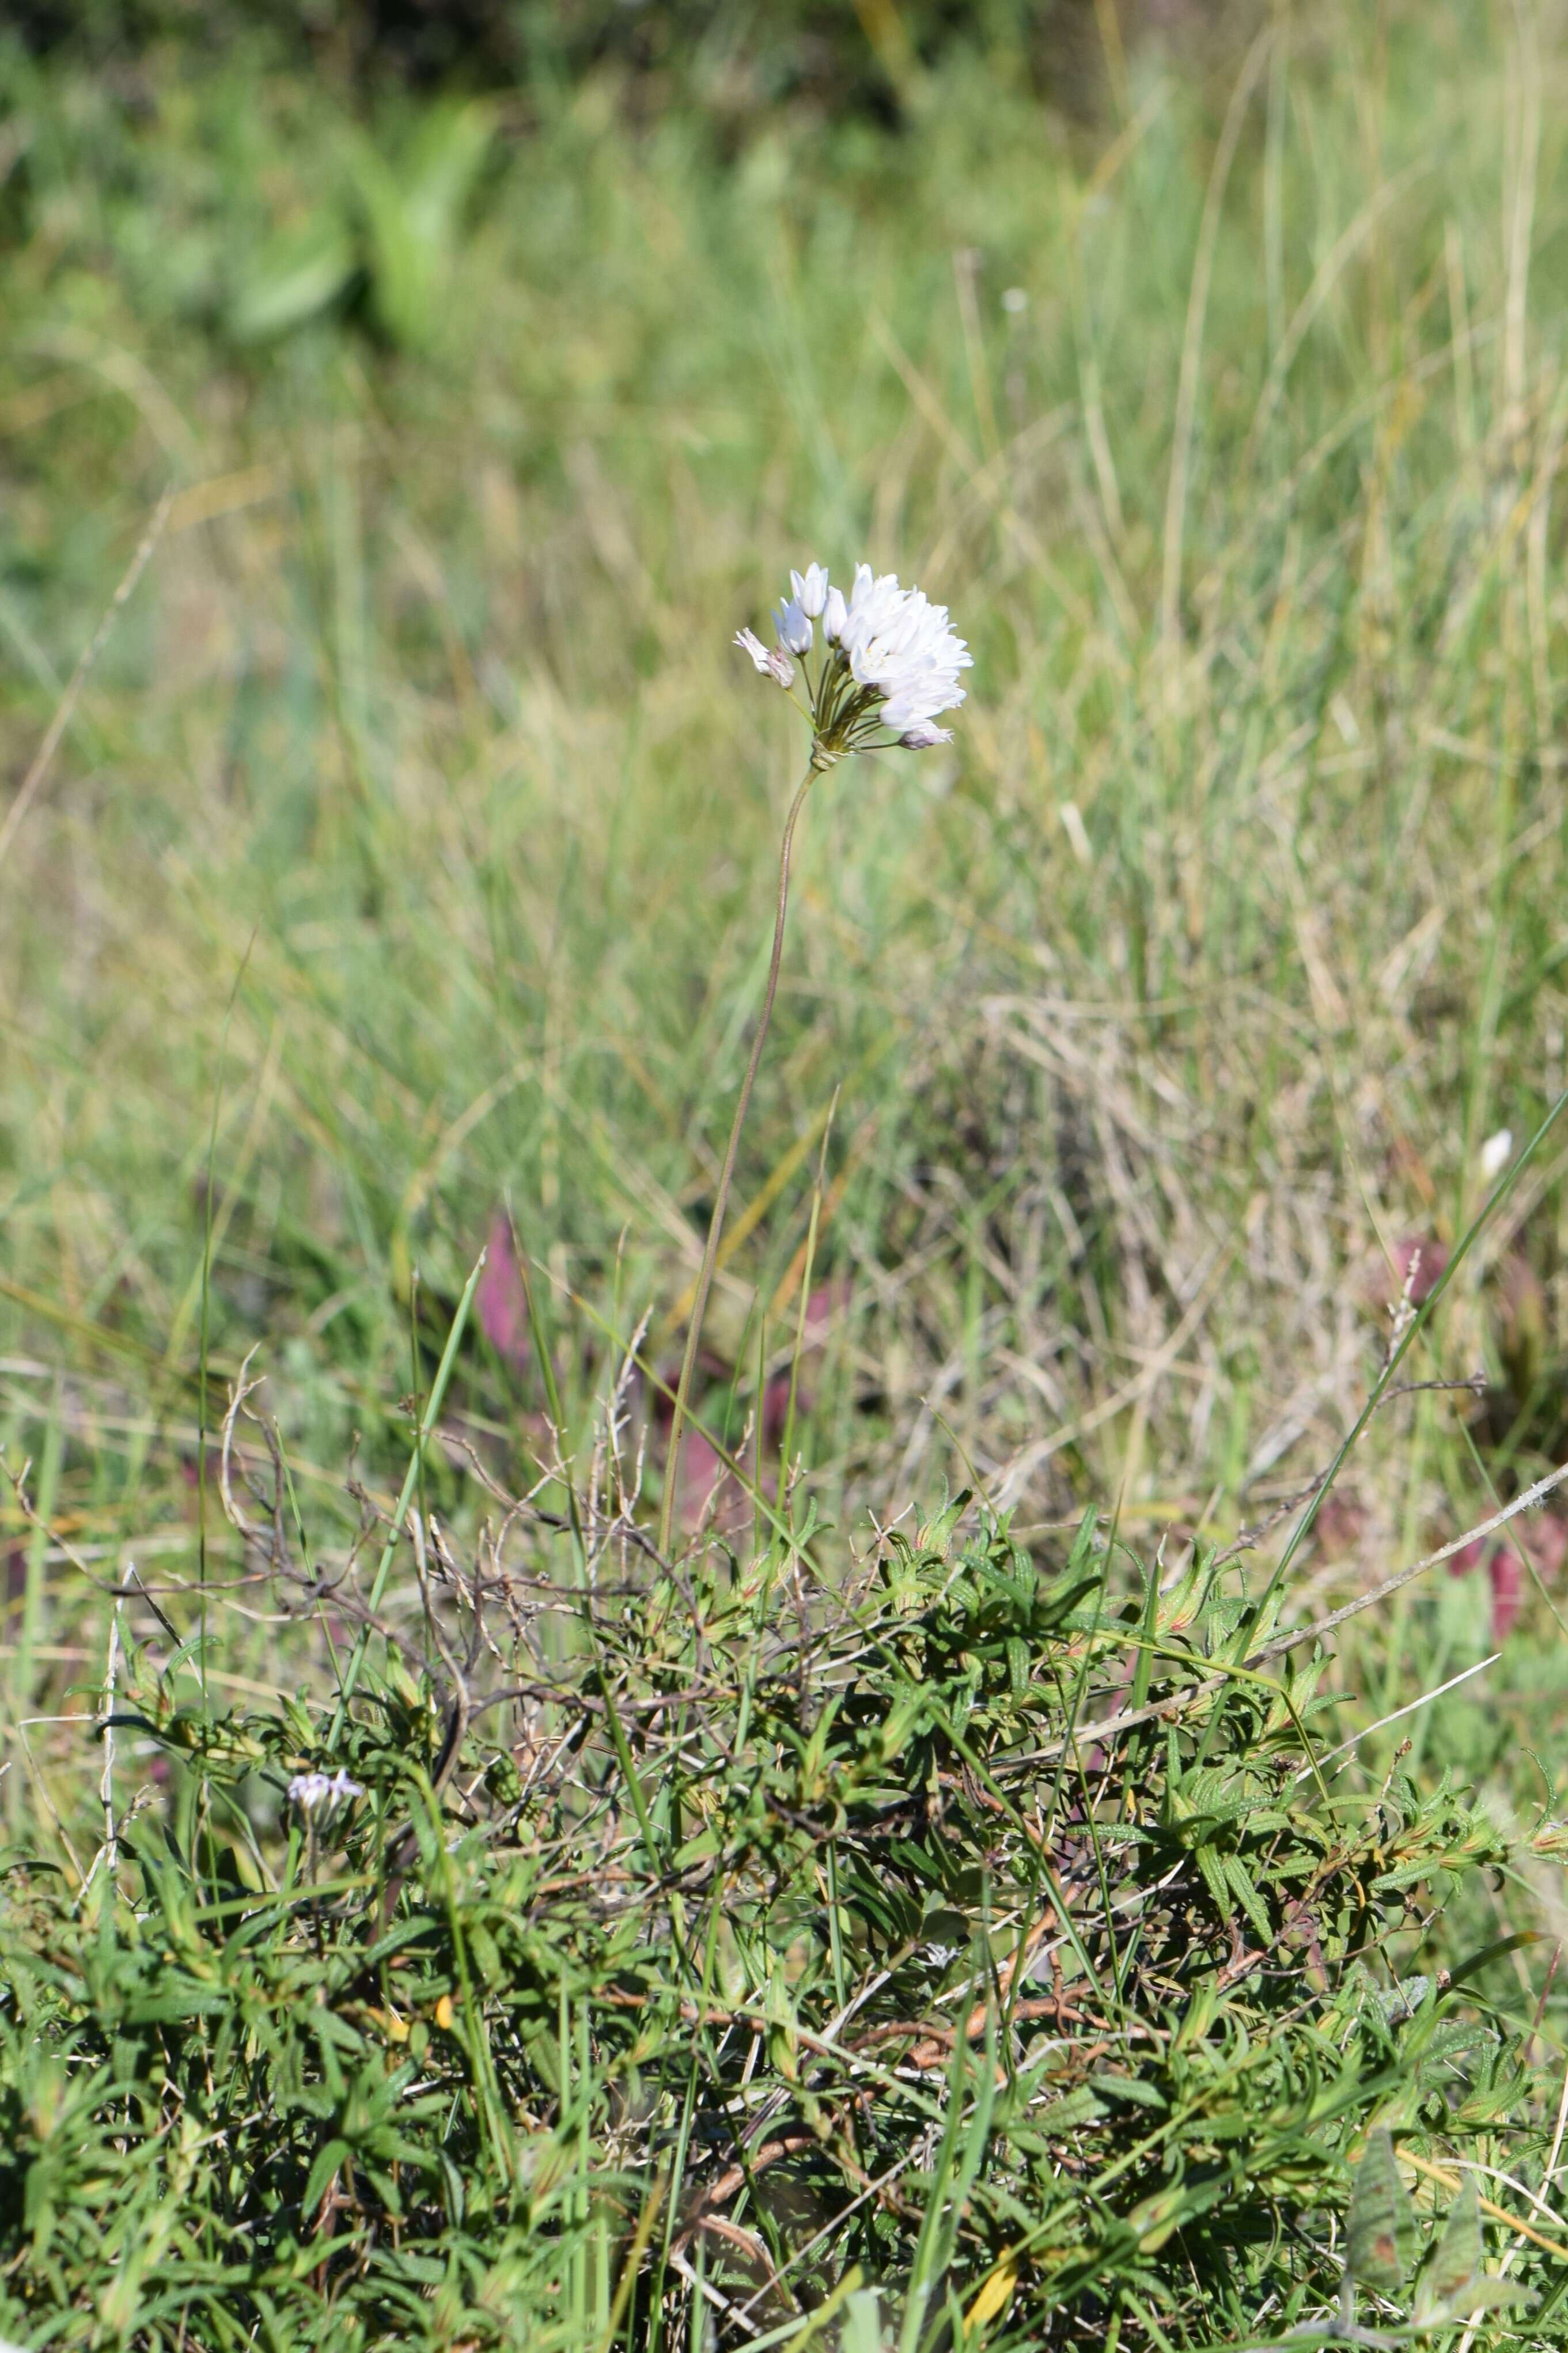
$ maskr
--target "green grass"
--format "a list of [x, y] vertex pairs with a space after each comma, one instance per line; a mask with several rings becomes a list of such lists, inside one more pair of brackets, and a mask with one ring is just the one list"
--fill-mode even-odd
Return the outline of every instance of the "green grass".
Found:
[[[1138, 1554], [1110, 1561], [1107, 1608], [1272, 1519], [1222, 1583], [1254, 1594], [1377, 1376], [1402, 1242], [1453, 1245], [1485, 1198], [1482, 1141], [1531, 1132], [1564, 1083], [1563, 495], [1568, 188], [1563, 61], [1549, 27], [1523, 10], [1440, 5], [1290, 15], [1201, 69], [1145, 44], [1110, 78], [1110, 120], [1068, 131], [999, 70], [961, 52], [896, 135], [781, 111], [732, 142], [678, 108], [631, 133], [610, 83], [433, 119], [389, 100], [366, 131], [329, 81], [161, 48], [121, 80], [0, 60], [0, 750], [14, 789], [166, 491], [146, 570], [107, 638], [0, 863], [0, 1499], [5, 1834], [67, 1891], [28, 1878], [6, 1953], [45, 1956], [36, 2029], [81, 2038], [83, 2147], [117, 2149], [130, 2246], [172, 2143], [112, 2131], [119, 2048], [86, 1947], [139, 1951], [150, 1907], [222, 1902], [212, 1876], [248, 1849], [258, 2004], [328, 1986], [327, 2011], [363, 2000], [359, 1897], [303, 1912], [278, 1893], [304, 1867], [271, 1799], [121, 1741], [119, 1804], [165, 1824], [174, 1873], [110, 1904], [86, 1725], [100, 1713], [111, 1620], [142, 1696], [272, 1725], [295, 1763], [316, 1755], [464, 1283], [508, 1217], [531, 1271], [532, 1324], [512, 1304], [512, 1345], [473, 1317], [457, 1351], [438, 1437], [420, 1449], [409, 1503], [478, 1558], [487, 1512], [478, 1471], [531, 1507], [521, 1570], [567, 1582], [574, 1514], [653, 1524], [671, 1380], [749, 1025], [761, 990], [777, 828], [800, 762], [795, 724], [728, 643], [816, 554], [841, 570], [859, 554], [950, 602], [978, 658], [949, 755], [856, 763], [814, 792], [773, 1029], [738, 1174], [698, 1405], [706, 1427], [751, 1465], [759, 1382], [788, 1373], [811, 1294], [788, 1504], [741, 1502], [723, 1533], [817, 1612], [871, 1576], [878, 1526], [911, 1524], [973, 1487], [1044, 1571], [1087, 1507]], [[1479, 1519], [1568, 1453], [1559, 1135], [1488, 1228], [1404, 1369], [1415, 1381], [1484, 1369], [1485, 1399], [1429, 1390], [1392, 1400], [1353, 1453], [1280, 1594], [1304, 1622]], [[1475, 1682], [1372, 1735], [1347, 1772], [1369, 1803], [1397, 1765], [1415, 1817], [1450, 1769], [1510, 1859], [1432, 1929], [1427, 1965], [1540, 1928], [1549, 1942], [1488, 1964], [1499, 2066], [1561, 2052], [1556, 1866], [1531, 1845], [1558, 1809], [1563, 1606], [1543, 1572], [1500, 1659]], [[599, 1923], [562, 1976], [594, 2089], [577, 2106], [526, 2073], [503, 1978], [461, 2050], [436, 2042], [474, 2184], [510, 2164], [519, 2109], [575, 2154], [547, 2230], [493, 2203], [479, 2238], [533, 2326], [602, 2337], [668, 2115], [623, 2126]], [[1349, 1623], [1329, 1676], [1339, 1738], [1402, 1709], [1493, 1650], [1486, 1576], [1437, 1573]], [[374, 1884], [448, 1684], [405, 1540], [374, 1616], [405, 1659], [351, 1737], [375, 1764], [374, 1821], [356, 1819], [350, 1877]], [[703, 1880], [684, 1928], [595, 1731], [581, 1777], [600, 1812], [549, 1832], [637, 1880], [671, 2002], [681, 1938], [752, 1905], [759, 1953], [791, 1951], [792, 1871], [766, 1891]], [[297, 2265], [280, 2343], [395, 2324], [373, 2262], [350, 2295], [278, 2236], [315, 2158], [268, 2079], [237, 2174], [305, 2169], [269, 2208], [268, 2263]], [[242, 1358], [277, 1420], [290, 1556], [322, 1580], [281, 1606], [271, 1568], [219, 1511], [215, 1440]], [[493, 1822], [482, 1801], [449, 1886], [436, 1850], [410, 1878], [424, 2003], [452, 1992], [466, 1907], [500, 1902]], [[608, 1637], [547, 1611], [541, 1672], [601, 1699], [654, 1672], [637, 1623]], [[857, 2250], [865, 2277], [979, 2282], [979, 2221], [961, 2242]], [[86, 2246], [10, 2294], [69, 2333], [101, 2291]], [[1200, 2308], [1172, 2284], [1190, 2241], [1117, 2322], [1198, 2346]], [[997, 1934], [1020, 1867], [1016, 1844], [970, 1890], [954, 1936]], [[103, 2344], [182, 2341], [132, 2287], [97, 2324]], [[174, 2131], [208, 2029], [160, 2060]], [[975, 2139], [972, 2217], [996, 2185], [1047, 2211]], [[813, 1947], [811, 1999], [862, 1957]], [[419, 195], [481, 155], [465, 206]], [[649, 1801], [684, 1807], [661, 1751]]]

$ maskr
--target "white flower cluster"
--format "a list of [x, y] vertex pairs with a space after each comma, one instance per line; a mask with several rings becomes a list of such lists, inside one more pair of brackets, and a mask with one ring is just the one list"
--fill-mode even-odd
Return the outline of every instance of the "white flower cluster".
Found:
[[[933, 606], [919, 588], [901, 589], [895, 575], [874, 575], [868, 565], [858, 565], [849, 597], [830, 583], [826, 568], [813, 562], [805, 574], [791, 572], [792, 596], [773, 614], [779, 644], [770, 650], [747, 628], [734, 639], [759, 670], [787, 690], [795, 684], [796, 658], [804, 664], [814, 730], [814, 757], [823, 765], [888, 734], [905, 748], [922, 749], [952, 740], [952, 731], [934, 725], [935, 718], [965, 700], [959, 676], [973, 661], [965, 644], [952, 629], [946, 607]], [[810, 667], [817, 621], [824, 639], [820, 668], [814, 681]]]
[[363, 1788], [341, 1768], [331, 1777], [318, 1770], [294, 1776], [288, 1784], [287, 1798], [309, 1819], [335, 1810], [339, 1805], [364, 1794]]

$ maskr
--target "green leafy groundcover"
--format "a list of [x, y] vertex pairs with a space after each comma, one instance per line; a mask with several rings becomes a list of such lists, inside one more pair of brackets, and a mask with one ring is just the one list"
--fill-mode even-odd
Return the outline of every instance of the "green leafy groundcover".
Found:
[[[1563, 2269], [1532, 2190], [1557, 2104], [1529, 2066], [1530, 2032], [1478, 1995], [1489, 1956], [1465, 1956], [1467, 1907], [1510, 1862], [1501, 1833], [1451, 1788], [1369, 1778], [1331, 1743], [1313, 1644], [1282, 1650], [1204, 1556], [1163, 1591], [1087, 1523], [1067, 1557], [1043, 1564], [963, 1502], [916, 1538], [889, 1535], [858, 1583], [830, 1591], [796, 1540], [743, 1568], [721, 1549], [679, 1575], [584, 1535], [570, 1578], [506, 1567], [500, 1538], [468, 1563], [424, 1560], [430, 1670], [400, 1637], [352, 1702], [225, 1717], [177, 1705], [150, 1649], [136, 1655], [115, 1724], [122, 1810], [83, 1887], [56, 1852], [11, 1855], [0, 1922], [0, 2335], [31, 2347], [689, 2346], [764, 2342], [900, 2346], [1315, 2342], [1349, 2325], [1394, 2342], [1484, 2306], [1553, 2342]], [[305, 1812], [285, 1786], [302, 1768], [344, 1769], [363, 1793]], [[1526, 1843], [1556, 1857], [1563, 1837], [1542, 1824]], [[142, 1794], [126, 1802], [126, 1756], [139, 1753]], [[1500, 2229], [1500, 2197], [1537, 2235]]]

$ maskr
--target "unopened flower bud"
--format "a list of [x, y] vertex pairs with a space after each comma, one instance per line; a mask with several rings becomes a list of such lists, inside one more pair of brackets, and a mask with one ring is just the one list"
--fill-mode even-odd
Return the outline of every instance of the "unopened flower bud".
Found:
[[780, 644], [793, 654], [803, 655], [811, 649], [813, 639], [812, 625], [797, 600], [793, 599], [775, 610], [774, 617]]
[[823, 629], [825, 638], [829, 643], [837, 644], [840, 640], [847, 617], [847, 607], [843, 593], [837, 586], [829, 586], [826, 591], [823, 611]]
[[808, 566], [805, 575], [792, 570], [791, 580], [795, 602], [804, 616], [812, 620], [822, 615], [829, 591], [828, 574], [823, 565], [813, 561]]

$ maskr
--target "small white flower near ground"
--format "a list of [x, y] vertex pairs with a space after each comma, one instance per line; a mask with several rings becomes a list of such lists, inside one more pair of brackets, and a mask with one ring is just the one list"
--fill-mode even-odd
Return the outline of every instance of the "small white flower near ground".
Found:
[[363, 1788], [341, 1768], [331, 1777], [321, 1771], [312, 1771], [294, 1776], [288, 1784], [287, 1797], [309, 1819], [337, 1810], [339, 1805], [363, 1795]]

